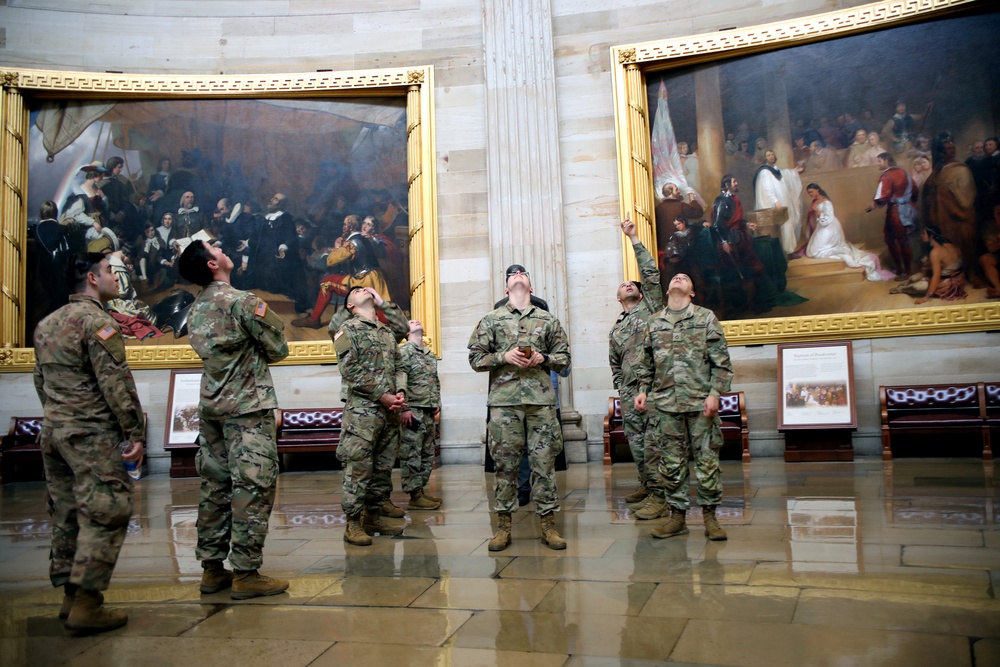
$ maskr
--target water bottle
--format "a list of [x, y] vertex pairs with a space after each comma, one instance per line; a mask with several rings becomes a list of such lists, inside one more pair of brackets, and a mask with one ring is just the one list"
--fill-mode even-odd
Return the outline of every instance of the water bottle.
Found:
[[[129, 476], [134, 480], [138, 480], [142, 477], [142, 472], [138, 461], [128, 461], [123, 459], [125, 469]], [[124, 453], [129, 447], [130, 443], [126, 441], [122, 441], [119, 445], [120, 451]]]

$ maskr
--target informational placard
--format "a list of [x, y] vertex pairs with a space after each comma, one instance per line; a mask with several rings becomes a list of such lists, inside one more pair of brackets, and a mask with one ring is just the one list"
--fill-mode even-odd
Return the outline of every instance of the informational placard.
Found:
[[200, 370], [172, 370], [171, 374], [167, 408], [167, 422], [165, 432], [165, 446], [183, 444], [191, 444], [196, 441], [199, 430], [199, 416], [198, 411], [202, 373]]
[[841, 428], [856, 428], [857, 424], [853, 379], [852, 347], [850, 341], [839, 342], [788, 344], [778, 345], [778, 429]]

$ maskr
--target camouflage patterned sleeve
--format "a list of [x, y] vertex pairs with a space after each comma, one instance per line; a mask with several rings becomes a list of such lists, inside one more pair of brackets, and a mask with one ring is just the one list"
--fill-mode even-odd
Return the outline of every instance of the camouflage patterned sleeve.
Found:
[[327, 330], [332, 341], [342, 326], [351, 316], [351, 312], [345, 307], [339, 307], [332, 317]]
[[665, 307], [662, 286], [660, 282], [660, 273], [655, 259], [642, 243], [636, 243], [633, 247], [640, 273], [644, 298], [648, 304], [650, 311], [655, 313]]
[[388, 301], [384, 301], [380, 308], [388, 321], [388, 326], [396, 338], [397, 342], [401, 342], [406, 339], [409, 333], [409, 322], [400, 307], [393, 302]]
[[475, 371], [480, 372], [488, 371], [505, 363], [502, 352], [494, 350], [494, 339], [488, 316], [481, 319], [471, 336], [468, 344], [470, 365]]
[[714, 314], [710, 314], [706, 337], [707, 348], [706, 352], [711, 366], [711, 386], [710, 395], [719, 396], [730, 391], [732, 379], [734, 375], [728, 350], [721, 324]]
[[146, 442], [145, 421], [133, 377], [127, 362], [124, 343], [120, 333], [116, 330], [108, 335], [106, 326], [91, 334], [87, 339], [88, 353], [95, 376], [102, 393], [123, 431], [125, 441], [133, 442]]
[[648, 325], [643, 331], [642, 341], [636, 359], [635, 370], [638, 386], [638, 393], [644, 394], [648, 394], [653, 376], [653, 365], [652, 340]]
[[568, 368], [571, 362], [571, 358], [567, 336], [559, 321], [553, 317], [551, 322], [549, 334], [547, 337], [548, 348], [546, 351], [548, 358], [548, 362], [545, 366], [549, 371], [561, 372]]
[[395, 385], [397, 393], [401, 391], [408, 395], [408, 368], [403, 358], [402, 352], [399, 345], [393, 346], [395, 375]]
[[44, 409], [46, 402], [46, 395], [44, 391], [44, 379], [40, 364], [36, 361], [33, 371], [33, 375], [34, 387]]
[[278, 315], [274, 313], [267, 303], [252, 293], [248, 293], [246, 297], [236, 305], [240, 312], [234, 314], [251, 337], [259, 343], [259, 347], [266, 357], [269, 363], [274, 363], [285, 359], [289, 353], [287, 342], [283, 332], [284, 324]]
[[391, 388], [388, 384], [389, 380], [384, 372], [374, 372], [370, 361], [379, 353], [371, 348], [369, 339], [346, 324], [336, 335], [335, 346], [341, 373], [345, 384], [350, 387], [351, 393], [364, 397], [373, 402], [378, 401], [381, 396], [389, 392]]
[[616, 389], [620, 389], [621, 385], [622, 375], [621, 351], [615, 343], [612, 337], [609, 334], [609, 363], [612, 371], [613, 381], [613, 385]]

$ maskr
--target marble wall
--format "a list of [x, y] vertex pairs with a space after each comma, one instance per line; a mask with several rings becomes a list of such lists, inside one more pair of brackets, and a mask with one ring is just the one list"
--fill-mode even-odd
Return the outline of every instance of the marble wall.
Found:
[[[485, 411], [485, 376], [469, 371], [465, 345], [476, 322], [501, 293], [501, 266], [494, 266], [491, 216], [487, 148], [489, 131], [487, 60], [492, 58], [483, 24], [491, 0], [260, 0], [250, 3], [233, 0], [113, 0], [69, 5], [61, 0], [0, 0], [0, 68], [32, 67], [50, 69], [168, 73], [245, 73], [356, 69], [429, 64], [435, 66], [442, 324], [443, 456], [446, 462], [480, 461]], [[605, 337], [619, 310], [613, 296], [622, 275], [609, 46], [755, 24], [863, 4], [828, 0], [704, 0], [700, 2], [635, 0], [549, 0], [549, 4], [509, 0], [525, 7], [522, 21], [550, 21], [556, 104], [550, 115], [557, 123], [562, 215], [560, 262], [566, 266], [567, 318], [574, 361], [568, 400], [582, 416], [587, 441], [576, 444], [571, 459], [600, 458], [602, 421], [612, 389]], [[1000, 374], [994, 351], [996, 335], [977, 334], [856, 341], [854, 346], [860, 428], [855, 443], [860, 454], [878, 453], [877, 385], [937, 379], [996, 379]], [[754, 456], [781, 455], [782, 439], [775, 427], [775, 347], [733, 348], [737, 388], [747, 392]], [[280, 402], [291, 407], [317, 405], [340, 390], [337, 367], [275, 367]], [[168, 371], [141, 371], [135, 375], [150, 419], [150, 439], [154, 470], [166, 469], [162, 443]], [[39, 413], [29, 375], [0, 374], [0, 424], [12, 415]], [[512, 146], [523, 137], [508, 136]]]

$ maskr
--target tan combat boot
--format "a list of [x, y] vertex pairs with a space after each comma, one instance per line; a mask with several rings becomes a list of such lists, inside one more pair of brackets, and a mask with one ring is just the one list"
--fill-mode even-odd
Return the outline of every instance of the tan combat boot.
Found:
[[405, 523], [401, 522], [393, 521], [382, 515], [380, 507], [365, 508], [362, 517], [362, 525], [364, 532], [371, 536], [378, 534], [388, 536], [398, 536], [403, 534]]
[[661, 539], [690, 534], [686, 524], [686, 511], [670, 508], [669, 512], [670, 520], [663, 525], [655, 528], [651, 530], [651, 536], [655, 538]]
[[387, 497], [382, 504], [378, 508], [381, 515], [386, 517], [395, 518], [403, 518], [405, 514], [404, 510], [397, 506]]
[[541, 539], [550, 549], [557, 550], [562, 550], [566, 548], [567, 544], [566, 540], [560, 536], [555, 526], [555, 516], [554, 511], [540, 517], [542, 533]]
[[109, 610], [103, 607], [103, 595], [98, 591], [79, 588], [76, 593], [72, 607], [65, 622], [66, 629], [74, 636], [98, 633], [112, 630], [124, 626], [128, 621], [128, 614], [123, 610]]
[[703, 506], [703, 511], [705, 535], [710, 541], [724, 541], [728, 539], [726, 533], [718, 522], [716, 514], [716, 506]]
[[225, 569], [223, 561], [219, 560], [207, 560], [202, 563], [203, 569], [203, 573], [200, 588], [201, 594], [212, 594], [226, 589], [231, 587], [233, 579], [233, 573]]
[[262, 574], [257, 570], [243, 571], [235, 570], [232, 585], [231, 598], [237, 600], [274, 595], [287, 591], [290, 581], [272, 578]]
[[425, 486], [422, 490], [423, 496], [431, 501], [440, 503], [443, 502], [442, 498], [437, 496], [432, 495], [428, 493]]
[[[67, 618], [73, 605], [78, 588], [78, 585], [68, 583], [64, 585], [64, 595], [58, 617], [63, 620]], [[103, 595], [98, 592], [98, 594], [101, 598], [101, 602], [103, 602]]]
[[347, 522], [343, 538], [346, 543], [358, 546], [368, 546], [372, 544], [372, 539], [365, 531], [362, 525], [362, 511], [352, 516], [347, 516]]
[[492, 552], [501, 551], [511, 544], [511, 514], [502, 512], [498, 514], [498, 524], [497, 531], [489, 543], [488, 550]]
[[[642, 502], [649, 494], [649, 490], [643, 485], [624, 497], [624, 501], [629, 505]], [[638, 505], [637, 507], [633, 509], [638, 509]]]
[[435, 510], [441, 507], [441, 500], [434, 501], [423, 493], [422, 489], [416, 489], [409, 494], [411, 498], [408, 507], [412, 510]]
[[660, 517], [668, 508], [664, 497], [652, 493], [646, 500], [644, 506], [635, 511], [636, 518], [642, 520], [651, 520]]

